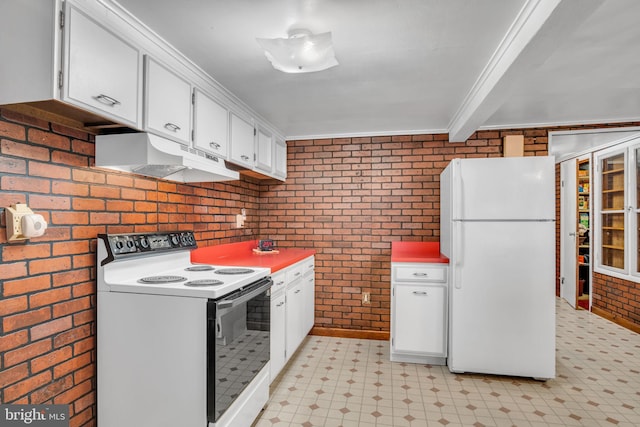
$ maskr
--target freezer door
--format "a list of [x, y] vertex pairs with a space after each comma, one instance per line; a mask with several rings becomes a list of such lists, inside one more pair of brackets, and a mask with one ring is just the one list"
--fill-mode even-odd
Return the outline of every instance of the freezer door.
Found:
[[459, 159], [455, 160], [451, 179], [453, 188], [452, 200], [453, 210], [453, 220], [504, 220], [555, 219], [555, 165], [553, 157], [530, 157]]
[[451, 372], [473, 372], [543, 378], [555, 378], [555, 227], [553, 222], [471, 222], [454, 225], [454, 256], [451, 260], [452, 284], [450, 295], [450, 327], [448, 364]]

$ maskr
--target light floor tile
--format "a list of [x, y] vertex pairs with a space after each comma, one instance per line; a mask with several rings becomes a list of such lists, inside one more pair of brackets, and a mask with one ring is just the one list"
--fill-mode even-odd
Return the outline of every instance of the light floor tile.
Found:
[[254, 427], [312, 426], [359, 427], [392, 427], [519, 426], [640, 426], [640, 335], [583, 310], [574, 310], [559, 298], [556, 305], [557, 337], [556, 378], [545, 382], [524, 378], [471, 374], [453, 374], [444, 366], [389, 362], [389, 342], [369, 340], [308, 336], [300, 348], [271, 387], [271, 395], [267, 406], [255, 423]]

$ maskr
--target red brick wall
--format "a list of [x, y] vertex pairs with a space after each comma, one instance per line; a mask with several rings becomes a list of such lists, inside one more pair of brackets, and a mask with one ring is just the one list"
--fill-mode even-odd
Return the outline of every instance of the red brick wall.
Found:
[[640, 284], [594, 272], [592, 280], [592, 309], [600, 314], [599, 309], [603, 312], [603, 316], [619, 323], [635, 331], [640, 332]]
[[[309, 247], [316, 249], [316, 327], [379, 331], [390, 331], [390, 247], [392, 241], [439, 241], [439, 175], [450, 160], [456, 157], [493, 157], [502, 155], [502, 136], [509, 134], [524, 133], [526, 155], [547, 155], [547, 134], [545, 130], [530, 129], [523, 131], [482, 131], [475, 134], [465, 143], [449, 143], [446, 135], [426, 135], [288, 141], [288, 177], [286, 183], [267, 186], [261, 195], [261, 234], [278, 240], [281, 246]], [[361, 292], [371, 292], [371, 305], [361, 305]]]
[[[259, 184], [245, 180], [226, 184], [183, 185], [92, 168], [94, 151], [93, 138], [88, 134], [3, 110], [0, 119], [0, 208], [16, 203], [26, 203], [36, 212], [44, 216], [49, 225], [46, 235], [26, 242], [7, 244], [3, 211], [1, 217], [0, 244], [0, 403], [53, 403], [70, 404], [71, 426], [95, 426], [95, 238], [98, 233], [136, 232], [174, 229], [195, 230], [200, 246], [256, 239]], [[243, 207], [248, 210], [247, 229], [235, 230], [235, 216]]]

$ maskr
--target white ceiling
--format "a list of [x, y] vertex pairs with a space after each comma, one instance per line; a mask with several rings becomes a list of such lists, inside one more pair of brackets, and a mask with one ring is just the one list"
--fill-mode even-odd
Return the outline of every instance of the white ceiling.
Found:
[[[615, 122], [640, 119], [640, 0], [171, 0], [118, 0], [119, 3], [277, 128], [289, 139], [337, 136], [449, 132], [451, 141], [463, 141], [479, 128], [501, 128], [546, 125]], [[331, 31], [339, 66], [322, 72], [289, 75], [273, 69], [255, 39], [285, 37], [289, 29], [303, 27], [315, 33]]]

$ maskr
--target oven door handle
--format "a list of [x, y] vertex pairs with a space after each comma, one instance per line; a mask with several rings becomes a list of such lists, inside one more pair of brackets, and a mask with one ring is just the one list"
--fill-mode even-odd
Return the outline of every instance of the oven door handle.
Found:
[[248, 293], [233, 299], [226, 299], [216, 302], [217, 307], [221, 309], [224, 308], [231, 308], [243, 303], [251, 299], [267, 290], [271, 287], [273, 282], [269, 279], [265, 284], [255, 289]]

